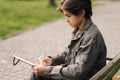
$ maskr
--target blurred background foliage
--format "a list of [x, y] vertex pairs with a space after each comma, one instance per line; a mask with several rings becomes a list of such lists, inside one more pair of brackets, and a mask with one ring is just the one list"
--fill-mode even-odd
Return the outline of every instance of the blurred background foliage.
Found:
[[[62, 17], [62, 14], [58, 12], [57, 12], [56, 8], [60, 0], [0, 0], [0, 38], [3, 37], [13, 34], [20, 32], [27, 29], [33, 28], [46, 22], [54, 20], [59, 18]], [[93, 5], [96, 6], [96, 3]], [[51, 1], [51, 6], [50, 4]]]
[[[56, 11], [56, 7], [57, 6], [53, 7], [49, 5], [49, 1], [47, 0], [0, 0], [0, 37], [2, 37], [6, 36], [10, 34], [10, 35], [15, 33], [18, 32], [31, 28], [32, 28], [39, 25], [49, 21], [54, 20], [62, 16], [61, 15], [61, 14]], [[55, 0], [56, 4], [58, 4], [58, 1], [60, 0]]]

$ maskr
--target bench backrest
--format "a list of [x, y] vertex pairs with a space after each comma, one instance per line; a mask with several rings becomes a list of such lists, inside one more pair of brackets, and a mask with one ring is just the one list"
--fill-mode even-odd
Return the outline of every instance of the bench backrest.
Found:
[[104, 67], [96, 74], [89, 80], [111, 80], [113, 76], [120, 68], [120, 54], [116, 55], [118, 56], [115, 56], [113, 60], [111, 61]]

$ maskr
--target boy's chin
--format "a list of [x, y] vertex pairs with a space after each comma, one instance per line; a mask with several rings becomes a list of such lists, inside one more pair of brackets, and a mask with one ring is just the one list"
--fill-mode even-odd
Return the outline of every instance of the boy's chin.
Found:
[[70, 26], [73, 28], [78, 28], [75, 26]]

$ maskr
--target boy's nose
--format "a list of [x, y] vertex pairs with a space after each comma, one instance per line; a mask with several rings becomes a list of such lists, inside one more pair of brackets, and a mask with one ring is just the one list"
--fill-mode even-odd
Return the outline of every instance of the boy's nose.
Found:
[[69, 22], [69, 20], [67, 19], [64, 20], [67, 22]]

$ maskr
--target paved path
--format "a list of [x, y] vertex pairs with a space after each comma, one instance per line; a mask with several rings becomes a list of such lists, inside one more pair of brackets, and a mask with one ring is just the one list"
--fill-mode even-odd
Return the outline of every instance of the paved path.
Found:
[[[68, 34], [71, 34], [72, 29], [65, 23], [64, 19], [60, 19], [53, 22], [51, 22], [36, 28], [32, 30], [27, 31], [17, 35], [4, 40], [0, 40], [0, 80], [26, 80], [28, 79], [31, 72], [31, 67], [28, 65], [23, 63], [19, 63], [18, 65], [14, 67], [12, 64], [12, 59], [13, 59], [12, 55], [14, 54], [24, 58], [25, 59], [35, 62], [36, 61], [38, 56], [42, 56], [44, 52], [46, 56], [47, 55], [52, 55], [57, 54], [64, 50], [64, 48], [68, 43], [70, 39], [71, 36]], [[120, 1], [110, 2], [105, 1], [104, 4], [102, 1], [102, 6], [100, 6], [96, 8], [93, 9], [94, 13], [93, 20], [98, 26], [101, 31], [102, 32], [106, 42], [108, 50], [108, 56], [113, 57], [118, 53], [120, 52], [120, 35], [119, 37], [120, 29], [120, 5], [119, 7]]]

